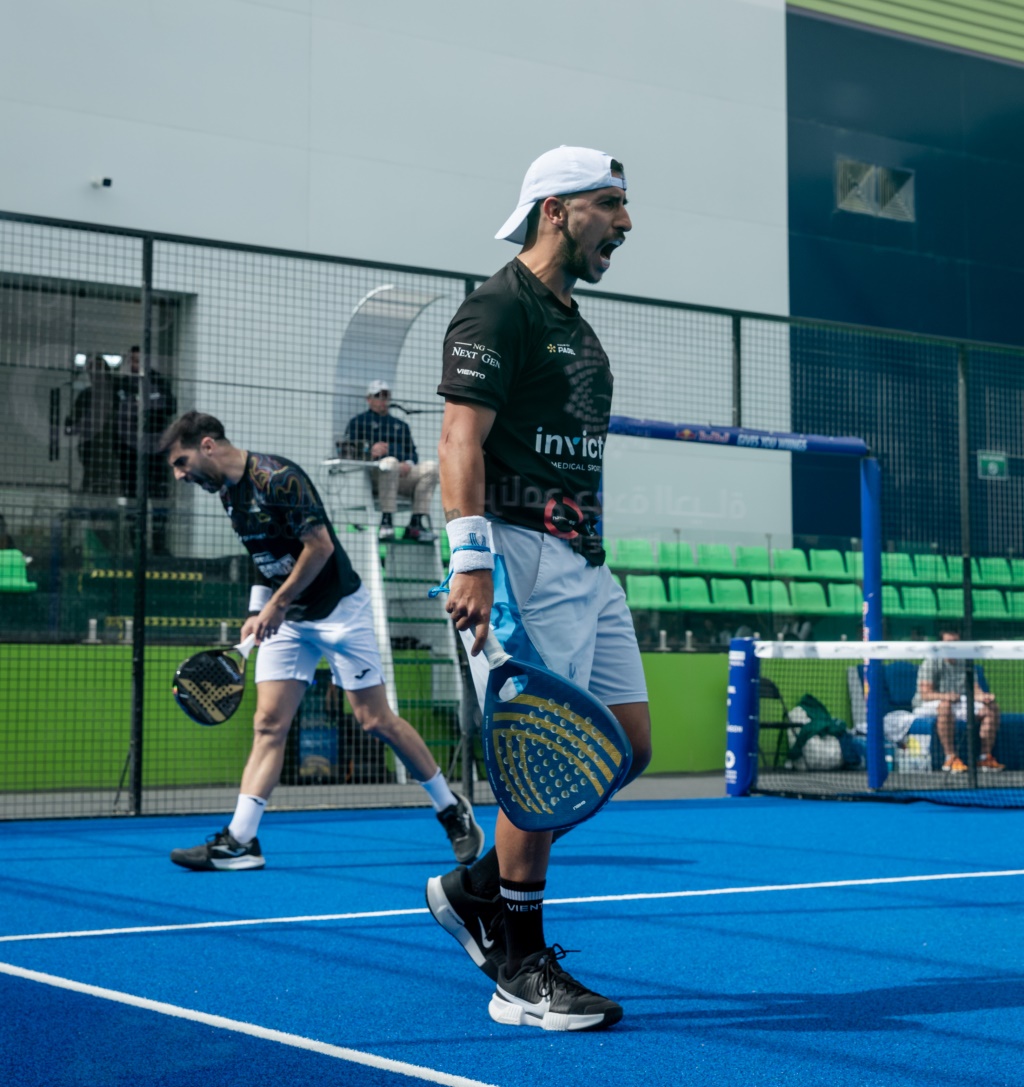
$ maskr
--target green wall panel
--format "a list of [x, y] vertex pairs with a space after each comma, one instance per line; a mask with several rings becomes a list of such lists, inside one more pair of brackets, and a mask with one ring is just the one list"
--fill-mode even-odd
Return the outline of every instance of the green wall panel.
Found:
[[728, 654], [649, 653], [642, 656], [648, 688], [652, 721], [652, 759], [648, 773], [723, 771], [726, 742], [726, 708], [728, 669]]
[[799, 0], [788, 4], [788, 8], [809, 11], [986, 55], [1024, 62], [1024, 6], [1017, 0]]

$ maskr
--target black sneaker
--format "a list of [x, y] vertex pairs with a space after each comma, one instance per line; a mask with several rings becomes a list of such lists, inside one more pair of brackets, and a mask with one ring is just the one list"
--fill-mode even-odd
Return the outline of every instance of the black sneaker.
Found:
[[532, 1025], [546, 1030], [579, 1031], [602, 1029], [619, 1021], [623, 1013], [620, 1005], [585, 988], [559, 965], [559, 960], [569, 953], [557, 945], [526, 957], [515, 976], [508, 978], [503, 965], [498, 976], [496, 990], [490, 1001], [489, 1013], [492, 1020], [508, 1025]]
[[432, 529], [430, 522], [429, 515], [423, 515], [419, 522], [409, 524], [404, 531], [403, 540], [426, 544], [433, 543], [437, 538], [437, 534]]
[[460, 866], [442, 876], [429, 878], [426, 887], [426, 901], [431, 914], [444, 929], [456, 938], [476, 965], [493, 981], [497, 981], [500, 968], [504, 965], [506, 956], [503, 905], [499, 894], [492, 899], [481, 898], [472, 892], [467, 868]]
[[233, 838], [226, 826], [218, 833], [209, 837], [205, 843], [188, 849], [176, 849], [171, 851], [170, 858], [177, 865], [197, 871], [228, 871], [264, 868], [265, 862], [257, 838], [247, 844], [243, 845]]
[[485, 833], [475, 821], [471, 804], [465, 797], [455, 792], [456, 804], [450, 805], [437, 814], [437, 819], [442, 825], [452, 845], [456, 860], [461, 864], [470, 864], [480, 855], [485, 839]]

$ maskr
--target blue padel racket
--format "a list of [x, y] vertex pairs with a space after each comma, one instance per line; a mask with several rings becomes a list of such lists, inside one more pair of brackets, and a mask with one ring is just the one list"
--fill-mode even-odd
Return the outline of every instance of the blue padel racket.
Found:
[[483, 711], [482, 736], [485, 766], [490, 784], [502, 810], [517, 829], [528, 831], [551, 831], [571, 827], [591, 817], [607, 802], [622, 783], [632, 762], [632, 749], [622, 727], [606, 707], [585, 690], [541, 666], [512, 659], [490, 630], [484, 650], [490, 670]]
[[179, 707], [196, 723], [206, 726], [218, 725], [229, 719], [239, 707], [244, 694], [246, 661], [255, 643], [255, 635], [251, 635], [233, 649], [242, 656], [239, 662], [225, 650], [208, 650], [197, 653], [182, 663], [176, 671], [172, 690]]

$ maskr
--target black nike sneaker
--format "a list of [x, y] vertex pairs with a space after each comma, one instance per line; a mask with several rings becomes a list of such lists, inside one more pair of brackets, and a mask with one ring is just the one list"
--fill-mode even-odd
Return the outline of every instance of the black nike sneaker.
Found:
[[177, 865], [197, 871], [233, 871], [263, 868], [265, 863], [257, 838], [244, 845], [238, 842], [225, 827], [218, 833], [209, 837], [205, 843], [188, 849], [176, 849], [171, 851], [170, 858]]
[[457, 801], [437, 814], [437, 819], [442, 825], [452, 845], [453, 851], [459, 864], [470, 864], [480, 855], [485, 839], [485, 832], [475, 821], [471, 804], [465, 797], [458, 793], [453, 793]]
[[492, 899], [481, 898], [472, 892], [467, 867], [459, 866], [443, 876], [429, 878], [426, 887], [426, 901], [432, 916], [444, 929], [457, 939], [476, 965], [493, 981], [497, 981], [499, 970], [505, 963], [506, 954], [503, 906], [500, 894]]
[[499, 972], [496, 988], [489, 1005], [489, 1014], [493, 1021], [509, 1025], [532, 1025], [546, 1030], [567, 1031], [581, 1031], [601, 1029], [620, 1021], [623, 1013], [620, 1005], [587, 989], [560, 966], [559, 961], [568, 953], [557, 944], [525, 958], [516, 974], [508, 978], [504, 964]]

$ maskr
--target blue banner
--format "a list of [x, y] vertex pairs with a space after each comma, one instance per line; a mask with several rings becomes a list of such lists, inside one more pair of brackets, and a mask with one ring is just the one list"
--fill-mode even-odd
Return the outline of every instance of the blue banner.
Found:
[[612, 415], [609, 424], [609, 433], [632, 436], [743, 448], [803, 453], [819, 453], [863, 457], [869, 452], [864, 440], [848, 437], [834, 437], [756, 430], [740, 427], [720, 427], [670, 423], [653, 420], [645, 420]]

